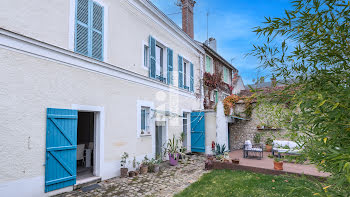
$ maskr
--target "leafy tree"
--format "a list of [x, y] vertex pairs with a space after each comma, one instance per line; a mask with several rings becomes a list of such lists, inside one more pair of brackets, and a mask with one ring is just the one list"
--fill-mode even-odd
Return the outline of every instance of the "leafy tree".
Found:
[[298, 112], [293, 114], [291, 126], [293, 137], [300, 143], [304, 144], [306, 154], [312, 162], [323, 170], [332, 174], [332, 181], [330, 187], [325, 187], [323, 193], [327, 195], [327, 190], [337, 191], [346, 196], [350, 195], [350, 91], [350, 5], [350, 1], [340, 0], [293, 0], [292, 5], [292, 10], [286, 10], [283, 18], [273, 18], [267, 17], [263, 25], [255, 28], [255, 32], [264, 42], [259, 45], [255, 45], [251, 54], [259, 58], [262, 67], [271, 69], [273, 76], [282, 81], [288, 81], [287, 88], [277, 95], [279, 99]]

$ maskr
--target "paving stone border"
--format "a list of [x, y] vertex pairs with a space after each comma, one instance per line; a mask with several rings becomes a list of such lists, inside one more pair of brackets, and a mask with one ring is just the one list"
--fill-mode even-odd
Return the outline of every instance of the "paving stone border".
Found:
[[191, 184], [199, 179], [204, 173], [208, 172], [204, 168], [206, 157], [201, 155], [192, 155], [187, 157], [186, 161], [181, 162], [178, 166], [171, 166], [166, 162], [162, 163], [159, 173], [150, 173], [134, 177], [122, 178], [115, 178], [103, 181], [99, 183], [97, 189], [89, 190], [85, 192], [81, 189], [59, 195], [61, 197], [69, 197], [102, 196], [118, 196], [122, 197], [135, 196], [160, 196], [169, 197], [182, 191]]

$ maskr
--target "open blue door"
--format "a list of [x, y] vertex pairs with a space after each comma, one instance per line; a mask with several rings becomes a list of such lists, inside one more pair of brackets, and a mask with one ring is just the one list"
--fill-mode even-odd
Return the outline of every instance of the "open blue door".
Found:
[[47, 108], [47, 121], [46, 144], [46, 153], [45, 176], [45, 192], [47, 192], [55, 190], [73, 185], [76, 183], [76, 168], [77, 128], [78, 112], [75, 110], [57, 109]]
[[191, 115], [191, 151], [194, 152], [205, 152], [205, 113], [203, 112], [192, 112]]

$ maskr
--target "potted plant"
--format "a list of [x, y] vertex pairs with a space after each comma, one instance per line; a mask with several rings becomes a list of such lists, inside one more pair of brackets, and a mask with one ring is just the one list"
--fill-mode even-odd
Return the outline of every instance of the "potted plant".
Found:
[[217, 143], [216, 142], [214, 151], [215, 155], [215, 159], [218, 161], [226, 162], [228, 161], [229, 163], [229, 157], [226, 149], [226, 145], [225, 144], [221, 145]]
[[127, 158], [129, 157], [128, 153], [124, 152], [122, 156], [121, 157], [121, 177], [127, 177], [128, 175], [128, 168], [126, 168], [126, 166]]
[[146, 174], [148, 171], [148, 166], [150, 161], [149, 160], [147, 156], [147, 154], [144, 158], [144, 159], [141, 164], [140, 169], [140, 174]]
[[160, 165], [161, 161], [160, 157], [157, 156], [156, 159], [151, 159], [148, 166], [148, 171], [151, 172], [155, 173], [159, 172], [159, 167], [160, 169], [159, 163]]
[[135, 169], [135, 171], [129, 171], [129, 177], [132, 177], [137, 176], [136, 169], [137, 162], [136, 161], [136, 157], [134, 156], [132, 163], [133, 169]]
[[279, 158], [280, 157], [275, 157], [271, 155], [269, 157], [274, 159], [273, 164], [274, 162], [274, 169], [277, 170], [283, 170], [283, 159]]
[[179, 156], [183, 154], [180, 149], [182, 148], [179, 145], [179, 139], [176, 139], [175, 136], [175, 134], [172, 139], [169, 139], [167, 144], [165, 148], [165, 154], [168, 154], [169, 158], [169, 161], [170, 165], [175, 166], [178, 164]]
[[271, 138], [267, 138], [265, 142], [266, 146], [266, 150], [267, 152], [271, 152], [272, 150], [273, 139]]
[[259, 144], [261, 141], [261, 134], [260, 133], [256, 133], [254, 136], [253, 141], [255, 144]]

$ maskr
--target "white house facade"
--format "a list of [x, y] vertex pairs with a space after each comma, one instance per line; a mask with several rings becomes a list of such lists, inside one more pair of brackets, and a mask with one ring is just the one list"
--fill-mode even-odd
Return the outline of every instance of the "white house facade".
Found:
[[106, 180], [119, 175], [121, 155], [126, 152], [140, 162], [146, 154], [150, 159], [160, 152], [160, 145], [165, 143], [172, 135], [179, 137], [182, 132], [186, 132], [186, 148], [191, 151], [190, 112], [203, 110], [201, 82], [204, 50], [189, 36], [147, 0], [31, 0], [12, 0], [4, 2], [0, 8], [0, 136], [0, 196], [47, 196], [72, 190], [74, 185], [81, 179], [79, 172]]

